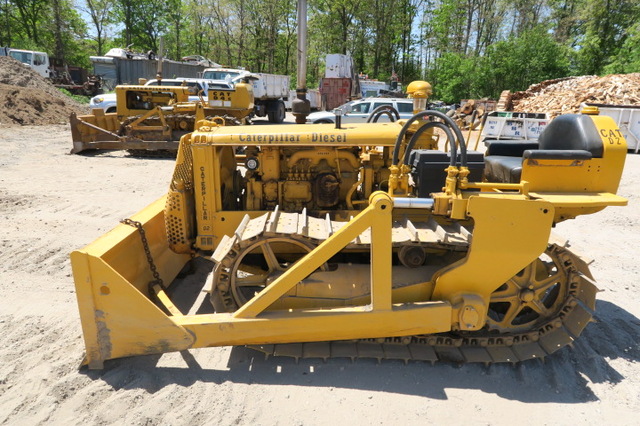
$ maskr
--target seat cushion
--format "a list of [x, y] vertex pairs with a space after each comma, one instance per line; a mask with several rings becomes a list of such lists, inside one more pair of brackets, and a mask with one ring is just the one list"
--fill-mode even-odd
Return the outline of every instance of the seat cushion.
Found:
[[497, 155], [498, 156], [506, 156], [521, 157], [526, 150], [533, 150], [538, 149], [538, 145], [537, 141], [511, 141], [499, 140], [501, 141], [496, 141], [489, 144], [486, 153], [487, 156]]
[[590, 152], [594, 158], [601, 158], [603, 154], [603, 148], [602, 139], [594, 122], [591, 116], [578, 114], [568, 114], [559, 116], [550, 122], [542, 132], [539, 137], [539, 149], [546, 150], [585, 150]]
[[522, 170], [522, 157], [516, 157], [492, 155], [485, 157], [485, 178], [488, 182], [509, 183], [519, 183], [521, 178]]

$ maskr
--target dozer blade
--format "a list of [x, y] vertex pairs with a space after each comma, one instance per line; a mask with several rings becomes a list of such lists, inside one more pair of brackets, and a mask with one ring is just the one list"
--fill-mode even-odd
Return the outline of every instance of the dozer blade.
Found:
[[[177, 325], [159, 308], [148, 300], [148, 283], [153, 280], [140, 236], [135, 227], [120, 225], [88, 246], [71, 254], [71, 259], [86, 349], [86, 363], [92, 368], [102, 368], [103, 360], [138, 354], [147, 354], [181, 350], [190, 346], [194, 338], [182, 327]], [[167, 245], [164, 221], [165, 198], [161, 198], [131, 218], [141, 223], [145, 232], [151, 256], [155, 260], [161, 279], [165, 282], [171, 282], [189, 259], [189, 256], [174, 254]]]
[[179, 145], [179, 141], [175, 140], [143, 140], [136, 137], [117, 134], [121, 124], [115, 113], [105, 114], [101, 109], [95, 109], [91, 115], [78, 116], [74, 112], [70, 116], [70, 124], [73, 143], [73, 147], [69, 154], [76, 154], [88, 150], [135, 150], [166, 151], [177, 152]]
[[[446, 301], [431, 301], [391, 304], [391, 248], [388, 243], [391, 233], [391, 198], [379, 192], [369, 207], [336, 232], [301, 262], [297, 263], [270, 286], [235, 313], [184, 315], [171, 306], [164, 304], [167, 314], [150, 299], [150, 283], [155, 283], [154, 290], [159, 287], [147, 259], [152, 258], [162, 282], [171, 283], [191, 257], [170, 252], [166, 236], [163, 210], [165, 199], [160, 199], [130, 219], [140, 223], [145, 235], [147, 251], [139, 232], [132, 226], [122, 224], [83, 249], [72, 253], [71, 258], [86, 348], [85, 364], [98, 370], [107, 359], [146, 354], [156, 354], [193, 348], [214, 346], [275, 344], [308, 341], [364, 339], [438, 333], [450, 330], [452, 305]], [[268, 311], [271, 300], [277, 300], [305, 276], [317, 269], [316, 262], [324, 263], [370, 226], [372, 230], [371, 264], [380, 266], [371, 280], [372, 305], [318, 309], [314, 308]], [[161, 288], [157, 295], [161, 304], [166, 295]]]
[[139, 150], [162, 151], [166, 151], [177, 152], [179, 145], [179, 141], [150, 141], [124, 137], [122, 141], [96, 141], [82, 142], [73, 141], [74, 147], [71, 152], [71, 154], [76, 154], [88, 150]]

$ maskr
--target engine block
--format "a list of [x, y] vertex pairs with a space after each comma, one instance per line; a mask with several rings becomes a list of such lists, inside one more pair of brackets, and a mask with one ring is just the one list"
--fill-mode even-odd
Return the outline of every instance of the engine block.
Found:
[[301, 211], [304, 207], [313, 210], [354, 209], [353, 204], [366, 199], [372, 191], [383, 189], [388, 173], [383, 152], [355, 147], [346, 148], [332, 147], [301, 148], [270, 146], [253, 146], [246, 149], [243, 205], [248, 210], [265, 210], [272, 209], [277, 205], [286, 211]]

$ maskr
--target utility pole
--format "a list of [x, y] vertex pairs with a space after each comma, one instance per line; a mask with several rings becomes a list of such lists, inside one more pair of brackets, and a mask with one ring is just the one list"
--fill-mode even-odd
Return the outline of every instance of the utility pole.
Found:
[[161, 82], [163, 75], [164, 44], [164, 40], [163, 36], [160, 36], [159, 41], [159, 50], [157, 56], [156, 54], [157, 62], [157, 71], [156, 78], [158, 82], [158, 84], [161, 84]]
[[297, 38], [297, 77], [296, 98], [292, 102], [292, 112], [296, 119], [296, 124], [302, 124], [306, 123], [306, 118], [310, 112], [310, 101], [306, 98], [307, 88], [306, 82], [307, 64], [307, 0], [297, 0], [297, 19], [298, 23]]

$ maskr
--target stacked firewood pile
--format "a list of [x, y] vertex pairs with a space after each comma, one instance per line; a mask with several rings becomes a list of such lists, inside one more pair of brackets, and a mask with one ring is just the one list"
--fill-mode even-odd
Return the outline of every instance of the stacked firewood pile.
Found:
[[512, 93], [509, 100], [511, 104], [509, 110], [520, 112], [548, 113], [551, 118], [562, 114], [579, 112], [581, 102], [620, 105], [640, 105], [640, 73], [610, 75], [602, 77], [592, 76], [571, 77], [545, 81], [531, 86], [525, 91]]
[[492, 111], [496, 110], [496, 101], [485, 98], [483, 99], [465, 99], [461, 101], [461, 106], [454, 110], [449, 110], [446, 114], [454, 119], [459, 127], [465, 130], [470, 128], [475, 129], [482, 121], [484, 115]]

